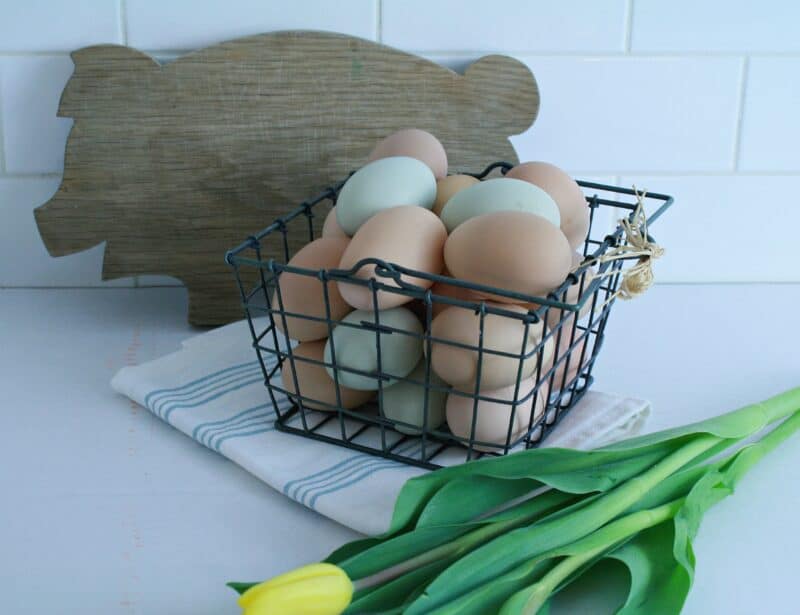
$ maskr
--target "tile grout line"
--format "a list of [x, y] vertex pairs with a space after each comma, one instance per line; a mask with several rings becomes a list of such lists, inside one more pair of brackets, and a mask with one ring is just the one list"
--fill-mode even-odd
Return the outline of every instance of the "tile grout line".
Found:
[[744, 56], [742, 63], [739, 94], [737, 109], [737, 114], [734, 138], [732, 165], [733, 172], [739, 172], [740, 164], [742, 134], [748, 82], [750, 60], [749, 56]]
[[[29, 173], [12, 173], [0, 171], [0, 177], [6, 179], [44, 179], [61, 178], [64, 172]], [[2, 134], [0, 132], [0, 139], [2, 138]]]
[[[607, 59], [623, 59], [627, 58], [644, 59], [698, 59], [721, 58], [741, 58], [745, 54], [752, 58], [800, 58], [800, 52], [794, 51], [781, 52], [751, 51], [744, 50], [732, 51], [713, 51], [697, 50], [675, 51], [654, 51], [630, 52], [607, 49], [596, 51], [591, 50], [519, 49], [509, 49], [486, 47], [471, 49], [425, 49], [401, 48], [407, 53], [428, 56], [446, 56], [472, 58], [488, 54], [502, 54], [522, 56], [580, 58]], [[69, 49], [54, 49], [52, 50], [0, 50], [0, 57], [61, 56], [69, 56], [73, 50]], [[140, 49], [144, 54], [153, 55], [181, 56], [196, 51], [198, 48], [182, 49]], [[110, 44], [118, 44], [113, 41], [106, 41]], [[95, 44], [104, 44], [101, 40]]]
[[2, 71], [3, 66], [0, 66], [0, 176], [5, 176], [6, 174], [5, 138], [4, 137], [4, 123], [2, 99], [3, 89]]
[[380, 43], [382, 40], [382, 8], [383, 0], [376, 0], [376, 41]]
[[750, 57], [767, 58], [800, 58], [800, 52], [750, 52], [741, 50], [737, 51], [707, 51], [699, 50], [678, 52], [674, 51], [657, 51], [627, 52], [608, 49], [598, 51], [586, 50], [566, 50], [508, 49], [491, 47], [468, 49], [427, 49], [401, 48], [404, 52], [425, 57], [430, 56], [438, 56], [468, 58], [489, 54], [501, 54], [526, 57], [576, 58], [610, 60], [619, 59], [679, 59], [683, 60], [700, 59], [717, 59], [721, 58], [736, 59], [741, 58], [746, 52]]
[[633, 18], [634, 0], [627, 0], [625, 8], [624, 19], [623, 46], [625, 54], [630, 54], [632, 42]]
[[128, 46], [127, 45], [128, 36], [127, 29], [128, 31], [127, 22], [127, 9], [126, 0], [119, 0], [118, 4], [119, 14], [119, 24], [118, 22], [121, 44]]

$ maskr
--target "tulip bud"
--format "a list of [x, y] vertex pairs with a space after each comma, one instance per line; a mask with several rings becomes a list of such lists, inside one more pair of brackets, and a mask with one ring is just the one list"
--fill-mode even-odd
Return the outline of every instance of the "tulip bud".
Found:
[[316, 563], [299, 568], [266, 581], [252, 587], [239, 597], [238, 603], [244, 610], [244, 615], [338, 615], [344, 611], [350, 603], [353, 592], [353, 585], [345, 572], [335, 565], [324, 563]]

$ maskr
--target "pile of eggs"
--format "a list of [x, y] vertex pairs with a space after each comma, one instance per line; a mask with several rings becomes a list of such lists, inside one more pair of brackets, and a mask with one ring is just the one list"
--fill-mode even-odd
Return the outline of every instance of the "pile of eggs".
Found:
[[[282, 382], [289, 395], [301, 395], [305, 407], [318, 410], [354, 409], [372, 400], [380, 387], [382, 412], [401, 432], [414, 434], [423, 426], [427, 379], [427, 429], [439, 429], [445, 421], [453, 434], [465, 440], [471, 436], [474, 416], [476, 441], [500, 445], [506, 442], [513, 413], [512, 440], [519, 437], [545, 410], [548, 393], [545, 386], [512, 413], [514, 402], [531, 394], [540, 360], [543, 374], [554, 364], [553, 336], [547, 338], [540, 351], [522, 357], [521, 348], [535, 349], [560, 318], [554, 309], [546, 321], [526, 326], [522, 320], [491, 313], [484, 315], [483, 349], [479, 383], [477, 366], [481, 316], [471, 309], [434, 302], [430, 333], [434, 341], [426, 358], [424, 318], [420, 319], [408, 294], [375, 289], [354, 283], [323, 281], [318, 277], [283, 271], [273, 301], [275, 326], [298, 344], [293, 351], [294, 361], [283, 361]], [[300, 249], [287, 265], [312, 270], [353, 270], [353, 277], [364, 280], [375, 279], [387, 287], [399, 287], [396, 279], [376, 275], [374, 263], [355, 268], [363, 259], [373, 258], [419, 272], [446, 276], [526, 295], [543, 296], [559, 286], [583, 258], [575, 251], [584, 244], [589, 227], [589, 209], [579, 185], [559, 168], [544, 162], [525, 162], [509, 170], [505, 176], [481, 180], [466, 174], [449, 175], [446, 150], [432, 134], [412, 128], [388, 136], [375, 147], [368, 160], [341, 188], [336, 204], [325, 220], [321, 236]], [[402, 273], [400, 282], [467, 301], [482, 301], [512, 313], [526, 314], [535, 304], [517, 304], [507, 296], [479, 292]], [[568, 300], [577, 301], [577, 287], [571, 287]], [[476, 406], [473, 395], [478, 389], [481, 397]], [[567, 381], [578, 372], [574, 365]]]

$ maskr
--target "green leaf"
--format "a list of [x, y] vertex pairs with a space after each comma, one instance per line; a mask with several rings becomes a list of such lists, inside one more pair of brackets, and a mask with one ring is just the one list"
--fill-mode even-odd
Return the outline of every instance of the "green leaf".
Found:
[[[673, 520], [646, 531], [607, 556], [623, 562], [629, 568], [631, 583], [628, 599], [618, 615], [650, 615], [654, 613], [673, 615], [680, 613], [693, 581], [695, 566], [695, 558], [692, 542], [696, 536], [703, 516], [710, 507], [732, 493], [736, 485], [755, 463], [800, 428], [800, 413], [796, 413], [759, 441], [745, 446], [725, 460], [684, 471], [680, 480], [674, 480], [675, 486], [691, 478], [696, 479], [687, 496], [684, 504]], [[648, 497], [653, 498], [656, 494], [652, 491]]]
[[235, 591], [240, 595], [244, 593], [249, 589], [254, 586], [258, 584], [254, 582], [229, 582], [225, 584], [231, 588]]
[[414, 597], [417, 592], [421, 592], [427, 583], [446, 567], [452, 560], [448, 559], [423, 566], [389, 582], [365, 592], [357, 593], [353, 601], [344, 613], [347, 614], [384, 612], [399, 608]]
[[628, 567], [631, 578], [631, 583], [628, 598], [617, 615], [667, 615], [680, 612], [691, 585], [691, 576], [675, 559], [672, 548], [675, 541], [674, 522], [668, 521], [641, 533], [635, 538], [607, 556], [620, 561]]
[[479, 521], [446, 525], [418, 527], [410, 532], [388, 539], [366, 551], [344, 560], [337, 564], [353, 579], [362, 579], [404, 562], [426, 562], [432, 557], [453, 554], [459, 554], [523, 524], [529, 524], [556, 511], [562, 510], [566, 503], [574, 500], [577, 496], [551, 490], [518, 504], [511, 509], [496, 514]]
[[509, 570], [548, 551], [564, 546], [589, 534], [627, 510], [650, 489], [657, 485], [697, 456], [716, 444], [720, 439], [710, 436], [700, 436], [690, 440], [679, 449], [642, 474], [621, 485], [616, 489], [583, 505], [570, 507], [570, 514], [557, 514], [536, 524], [511, 531], [470, 552], [447, 569], [432, 582], [423, 595], [407, 609], [407, 615], [427, 613]]
[[[482, 517], [546, 484], [563, 494], [598, 494], [568, 505], [529, 527], [518, 528], [487, 542], [445, 569], [404, 612], [425, 614], [486, 581], [543, 552], [579, 538], [618, 514], [655, 506], [678, 494], [690, 493], [687, 503], [672, 525], [674, 547], [666, 561], [652, 559], [651, 571], [663, 566], [676, 578], [688, 577], [690, 586], [695, 559], [690, 545], [703, 514], [708, 507], [729, 493], [738, 477], [770, 448], [743, 449], [731, 461], [700, 465], [710, 458], [800, 408], [800, 387], [763, 402], [702, 422], [625, 441], [592, 452], [550, 448], [534, 449], [507, 456], [485, 459], [437, 471], [408, 481], [399, 494], [390, 528], [383, 536], [353, 542], [332, 553], [328, 561], [345, 565], [349, 562], [358, 570], [377, 570], [389, 561], [400, 562], [403, 554], [413, 557], [450, 539], [459, 540], [467, 536], [448, 526], [448, 522], [476, 527], [471, 520], [507, 521], [514, 518], [515, 509], [497, 513], [486, 519]], [[605, 511], [597, 504], [631, 483], [685, 447], [695, 448], [695, 454], [660, 477], [658, 482], [633, 491], [624, 502], [628, 508]], [[634, 541], [618, 550], [632, 561], [651, 547]], [[399, 557], [390, 559], [392, 549], [386, 544], [402, 547]], [[649, 587], [645, 573], [638, 575], [643, 587]]]
[[444, 524], [469, 522], [505, 503], [516, 499], [534, 491], [543, 485], [538, 480], [526, 478], [518, 479], [502, 479], [481, 475], [469, 475], [456, 478], [445, 484], [430, 499], [418, 518], [416, 528]]
[[705, 433], [727, 439], [740, 440], [758, 432], [768, 425], [794, 414], [800, 407], [800, 386], [758, 403], [749, 405], [725, 414], [706, 420], [687, 425], [621, 441], [599, 449], [603, 451], [627, 450], [649, 446], [667, 440]]

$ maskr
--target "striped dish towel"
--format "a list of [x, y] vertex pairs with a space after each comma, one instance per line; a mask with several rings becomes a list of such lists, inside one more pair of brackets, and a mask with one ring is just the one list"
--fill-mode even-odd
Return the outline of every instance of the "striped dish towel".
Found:
[[[227, 457], [288, 497], [324, 515], [365, 534], [381, 534], [388, 526], [395, 498], [405, 480], [426, 471], [390, 460], [277, 431], [274, 426], [274, 412], [263, 384], [262, 373], [251, 344], [250, 332], [245, 320], [187, 339], [179, 351], [141, 365], [125, 367], [112, 378], [112, 387], [203, 445]], [[546, 440], [547, 445], [577, 448], [591, 448], [639, 433], [649, 411], [649, 405], [644, 401], [589, 391]], [[420, 442], [414, 438], [398, 446], [398, 452], [413, 454], [419, 450]], [[464, 458], [455, 450], [436, 458], [438, 463]], [[278, 400], [282, 408], [289, 408], [290, 402], [285, 398]], [[338, 429], [335, 421], [329, 421], [330, 429]]]

